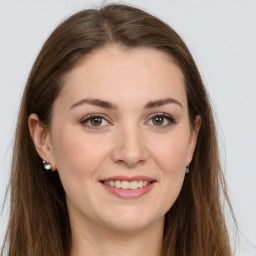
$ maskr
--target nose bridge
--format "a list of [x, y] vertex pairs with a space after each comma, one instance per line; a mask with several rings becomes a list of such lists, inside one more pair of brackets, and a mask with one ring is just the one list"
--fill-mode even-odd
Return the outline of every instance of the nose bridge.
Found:
[[115, 140], [116, 141], [114, 149], [113, 157], [116, 162], [122, 163], [130, 167], [132, 167], [139, 163], [141, 163], [145, 161], [147, 157], [147, 151], [145, 145], [145, 141], [142, 130], [140, 128], [138, 124], [130, 122], [129, 124], [124, 125], [120, 125], [117, 132]]

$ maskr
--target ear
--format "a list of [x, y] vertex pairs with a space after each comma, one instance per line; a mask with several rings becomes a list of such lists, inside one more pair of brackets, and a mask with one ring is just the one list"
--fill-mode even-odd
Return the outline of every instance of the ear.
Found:
[[53, 150], [50, 134], [47, 128], [47, 127], [40, 122], [39, 117], [35, 114], [31, 114], [28, 119], [28, 125], [30, 133], [30, 135], [32, 139], [37, 152], [42, 159], [47, 161], [51, 164], [52, 168], [51, 170], [54, 171], [56, 170], [55, 160]]
[[187, 163], [186, 162], [187, 166], [188, 166], [192, 160], [195, 148], [196, 148], [197, 140], [199, 132], [201, 125], [201, 116], [199, 115], [197, 115], [193, 124], [193, 128], [192, 126], [191, 131], [189, 145], [189, 149]]

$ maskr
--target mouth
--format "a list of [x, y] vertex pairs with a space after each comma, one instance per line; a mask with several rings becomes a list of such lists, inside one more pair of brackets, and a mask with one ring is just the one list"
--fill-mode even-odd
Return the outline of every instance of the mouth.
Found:
[[118, 180], [110, 180], [105, 181], [100, 181], [104, 184], [108, 186], [113, 187], [120, 189], [128, 190], [129, 189], [133, 190], [137, 189], [142, 188], [152, 183], [153, 181], [138, 180], [132, 181], [122, 180], [124, 181]]
[[121, 198], [130, 199], [137, 198], [149, 192], [157, 181], [154, 179], [144, 176], [127, 177], [125, 176], [114, 176], [116, 177], [111, 177], [106, 179], [100, 180], [100, 181], [105, 188], [111, 193]]

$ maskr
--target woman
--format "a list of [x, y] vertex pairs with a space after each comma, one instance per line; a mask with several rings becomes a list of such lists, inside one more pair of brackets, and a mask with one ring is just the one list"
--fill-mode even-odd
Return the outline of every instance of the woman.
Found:
[[229, 204], [219, 161], [214, 122], [207, 94], [194, 61], [186, 46], [177, 33], [158, 19], [138, 9], [124, 5], [112, 4], [97, 10], [85, 10], [74, 15], [58, 26], [45, 43], [33, 67], [24, 92], [19, 117], [13, 156], [11, 187], [11, 213], [8, 231], [8, 255], [191, 255], [232, 255], [220, 197], [222, 191]]

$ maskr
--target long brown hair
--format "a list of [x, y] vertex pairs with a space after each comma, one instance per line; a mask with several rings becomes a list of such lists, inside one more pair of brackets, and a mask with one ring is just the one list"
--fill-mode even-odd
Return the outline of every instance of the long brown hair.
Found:
[[23, 255], [30, 256], [47, 256], [51, 255], [62, 256], [69, 256], [72, 238], [64, 191], [57, 172], [49, 173], [42, 170], [42, 161], [35, 149], [29, 133], [28, 124], [28, 118], [31, 113], [36, 113], [46, 127], [50, 127], [52, 106], [59, 94], [65, 81], [65, 77], [70, 71], [86, 54], [109, 45], [117, 45], [127, 48], [152, 48], [164, 52], [173, 58], [184, 74], [191, 127], [197, 115], [201, 116], [201, 127], [196, 148], [193, 159], [190, 165], [190, 173], [186, 177], [181, 191], [175, 203], [167, 213], [165, 218], [164, 237], [161, 253], [165, 256], [191, 256], [231, 256], [231, 251], [228, 233], [223, 212], [222, 195], [230, 207], [226, 191], [226, 187], [219, 159], [215, 125], [211, 108], [208, 97], [197, 67], [187, 47], [180, 37], [174, 30], [157, 18], [139, 9], [121, 4], [111, 4], [97, 10], [91, 9], [82, 11], [73, 15], [55, 29], [43, 46], [34, 64], [26, 85], [23, 96], [18, 119], [12, 162], [11, 183], [11, 200], [10, 219], [5, 244], [9, 256]]

